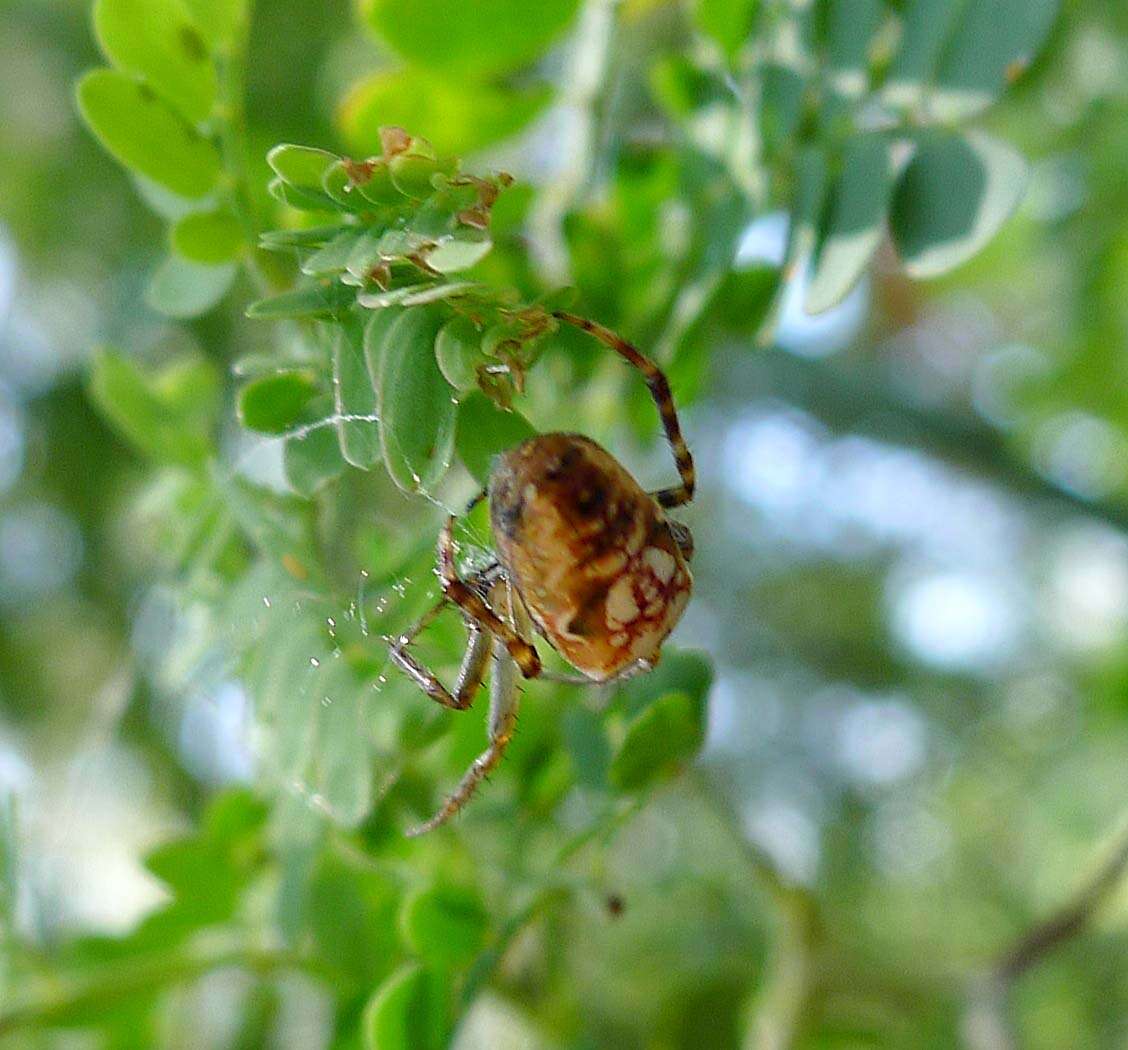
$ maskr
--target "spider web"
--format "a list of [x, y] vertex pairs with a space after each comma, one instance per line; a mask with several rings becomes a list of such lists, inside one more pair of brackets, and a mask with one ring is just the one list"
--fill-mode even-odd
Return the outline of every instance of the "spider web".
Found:
[[[240, 580], [234, 596], [217, 618], [216, 631], [229, 653], [229, 672], [241, 683], [251, 705], [249, 747], [254, 759], [254, 778], [261, 786], [310, 812], [346, 827], [360, 823], [384, 789], [393, 784], [403, 760], [401, 729], [408, 719], [443, 717], [391, 663], [387, 642], [404, 631], [439, 597], [432, 540], [419, 541], [391, 570], [359, 570], [349, 596], [293, 578], [274, 557], [263, 559]], [[334, 413], [278, 434], [257, 440], [229, 463], [220, 484], [237, 485], [247, 476], [251, 460], [263, 450], [341, 423], [380, 421], [376, 414]], [[460, 617], [443, 617], [420, 641], [421, 652], [440, 669], [446, 669], [462, 642]], [[474, 564], [485, 562], [490, 541], [485, 528], [462, 517], [456, 531], [463, 554]], [[416, 494], [447, 515], [459, 511], [423, 486]]]

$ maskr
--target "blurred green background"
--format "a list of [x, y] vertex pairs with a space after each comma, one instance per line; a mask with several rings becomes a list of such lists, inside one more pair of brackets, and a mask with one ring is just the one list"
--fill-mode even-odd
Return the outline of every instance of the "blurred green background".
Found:
[[[84, 2], [8, 0], [0, 16], [0, 790], [5, 812], [0, 1045], [18, 1047], [433, 1047], [446, 1035], [373, 1036], [363, 1006], [403, 959], [432, 959], [398, 896], [435, 885], [473, 884], [483, 954], [453, 1040], [458, 1048], [941, 1048], [1063, 1050], [1128, 1047], [1128, 893], [1118, 880], [1128, 804], [1128, 120], [1128, 10], [1121, 0], [1066, 0], [1005, 96], [978, 123], [1025, 154], [1030, 174], [1019, 210], [976, 258], [936, 281], [911, 281], [884, 240], [871, 269], [840, 303], [814, 318], [785, 290], [769, 330], [755, 281], [721, 291], [720, 307], [750, 321], [678, 332], [676, 308], [656, 327], [651, 302], [694, 286], [680, 243], [733, 246], [744, 274], [779, 267], [788, 228], [786, 167], [741, 168], [752, 212], [685, 201], [695, 156], [737, 134], [690, 113], [721, 84], [708, 27], [751, 16], [755, 4], [530, 3], [525, 21], [485, 3], [436, 28], [416, 9], [390, 48], [383, 5], [262, 0], [251, 22], [246, 74], [248, 185], [267, 227], [265, 151], [279, 141], [372, 153], [376, 124], [401, 123], [481, 170], [506, 167], [536, 191], [521, 242], [489, 276], [528, 290], [575, 282], [584, 313], [615, 324], [669, 362], [702, 485], [685, 519], [696, 529], [696, 595], [674, 642], [706, 652], [714, 668], [705, 745], [693, 766], [591, 834], [599, 840], [573, 864], [569, 840], [591, 809], [580, 758], [601, 724], [576, 690], [530, 691], [529, 744], [453, 831], [407, 845], [379, 803], [382, 778], [392, 776], [401, 808], [449, 783], [481, 743], [481, 704], [421, 767], [373, 763], [375, 813], [349, 828], [300, 831], [310, 792], [253, 789], [259, 726], [239, 674], [215, 663], [214, 623], [199, 611], [238, 576], [218, 568], [183, 601], [183, 566], [168, 566], [176, 480], [144, 460], [92, 405], [86, 375], [95, 346], [113, 344], [146, 369], [184, 358], [208, 360], [224, 378], [216, 461], [284, 492], [277, 447], [250, 442], [233, 424], [234, 359], [278, 352], [271, 328], [241, 316], [255, 290], [242, 276], [216, 309], [179, 321], [149, 306], [144, 288], [167, 248], [166, 226], [77, 118], [73, 82], [101, 60]], [[439, 509], [353, 470], [320, 505], [327, 555], [350, 583], [370, 560], [385, 573], [366, 596], [398, 631], [412, 619], [408, 554], [421, 587]], [[664, 478], [670, 466], [637, 383], [580, 343], [564, 343], [530, 373], [522, 410], [540, 429], [581, 429], [602, 437], [641, 477]], [[299, 958], [223, 949], [197, 960], [201, 929], [281, 932]], [[1006, 954], [1073, 902], [1081, 905], [1025, 957]], [[554, 796], [555, 746], [581, 771]], [[353, 514], [369, 531], [349, 549], [333, 540]], [[526, 869], [570, 877], [560, 903]], [[370, 679], [395, 677], [369, 638]], [[982, 4], [991, 33], [1014, 5]], [[138, 926], [175, 900], [175, 924]], [[880, 4], [889, 21], [930, 5]], [[395, 702], [414, 712], [428, 701], [406, 690]]]

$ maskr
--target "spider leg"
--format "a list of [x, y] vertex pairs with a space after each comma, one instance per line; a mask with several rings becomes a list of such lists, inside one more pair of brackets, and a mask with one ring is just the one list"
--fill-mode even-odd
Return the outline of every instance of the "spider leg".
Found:
[[654, 662], [646, 660], [636, 660], [611, 677], [603, 680], [596, 680], [581, 674], [573, 674], [545, 671], [539, 676], [542, 680], [558, 684], [581, 686], [606, 686], [618, 684], [653, 670]]
[[[472, 763], [453, 792], [449, 795], [440, 808], [430, 819], [406, 833], [408, 837], [416, 837], [443, 825], [462, 809], [473, 796], [481, 783], [500, 763], [511, 740], [516, 726], [520, 700], [520, 677], [522, 672], [505, 640], [498, 636], [493, 639], [488, 730], [489, 742], [487, 747]], [[511, 615], [515, 626], [509, 629], [520, 634], [527, 634], [529, 629], [528, 619], [519, 601], [510, 603]]]
[[[477, 621], [467, 618], [468, 642], [453, 690], [448, 690], [431, 671], [424, 667], [408, 650], [412, 642], [438, 615], [449, 602], [444, 595], [411, 629], [392, 640], [389, 658], [403, 671], [432, 699], [446, 707], [456, 710], [465, 710], [470, 706], [484, 677], [489, 657], [490, 634]], [[500, 572], [500, 566], [495, 563], [473, 576], [469, 585], [485, 594]]]
[[535, 648], [512, 627], [494, 612], [476, 589], [458, 576], [456, 567], [453, 528], [455, 517], [450, 515], [441, 531], [438, 543], [438, 570], [445, 599], [460, 607], [470, 621], [480, 626], [503, 643], [507, 651], [526, 679], [536, 677], [541, 673], [541, 662]]
[[391, 660], [414, 681], [431, 699], [453, 710], [464, 710], [469, 707], [484, 677], [488, 661], [490, 635], [474, 622], [468, 622], [468, 642], [453, 690], [448, 690], [433, 672], [424, 667], [408, 650], [409, 645], [447, 603], [445, 599], [436, 604], [411, 630], [395, 639], [390, 651]]
[[552, 316], [562, 322], [585, 331], [617, 353], [641, 372], [657, 408], [668, 441], [672, 450], [681, 481], [679, 486], [660, 490], [652, 495], [662, 507], [675, 507], [690, 502], [694, 495], [696, 480], [694, 462], [683, 436], [667, 378], [657, 364], [635, 347], [609, 329], [593, 321], [565, 311], [555, 311]]

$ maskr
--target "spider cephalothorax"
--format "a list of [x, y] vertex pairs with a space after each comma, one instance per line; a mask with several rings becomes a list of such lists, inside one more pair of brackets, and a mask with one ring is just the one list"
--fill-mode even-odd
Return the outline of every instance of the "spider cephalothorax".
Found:
[[[569, 313], [557, 312], [555, 318], [589, 332], [641, 371], [654, 398], [681, 477], [679, 486], [648, 494], [618, 461], [594, 441], [577, 434], [553, 433], [533, 437], [496, 458], [487, 489], [474, 502], [488, 496], [492, 529], [498, 546], [497, 559], [465, 580], [456, 572], [453, 515], [446, 520], [438, 543], [438, 569], [444, 597], [413, 629], [393, 641], [391, 657], [433, 700], [460, 711], [469, 707], [492, 659], [489, 744], [436, 815], [411, 833], [416, 835], [444, 823], [466, 803], [480, 782], [500, 761], [516, 723], [519, 674], [529, 679], [544, 674], [531, 638], [534, 629], [582, 674], [578, 681], [603, 683], [647, 670], [657, 662], [662, 644], [680, 618], [690, 597], [692, 540], [685, 526], [667, 519], [664, 509], [691, 501], [696, 483], [692, 458], [684, 442], [666, 378], [652, 361], [606, 328]], [[448, 602], [461, 608], [469, 631], [468, 646], [452, 692], [408, 652], [411, 642]]]

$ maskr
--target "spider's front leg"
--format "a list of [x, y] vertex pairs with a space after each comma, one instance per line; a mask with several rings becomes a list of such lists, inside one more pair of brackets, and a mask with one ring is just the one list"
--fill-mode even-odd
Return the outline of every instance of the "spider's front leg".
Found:
[[422, 666], [409, 651], [410, 644], [434, 619], [447, 603], [445, 596], [423, 616], [410, 630], [394, 639], [389, 652], [391, 660], [413, 680], [431, 699], [453, 710], [465, 710], [470, 706], [484, 677], [489, 657], [490, 635], [475, 621], [467, 621], [468, 637], [466, 650], [452, 691], [447, 689], [434, 673]]
[[502, 642], [524, 677], [533, 678], [541, 675], [542, 667], [540, 659], [533, 645], [512, 626], [497, 615], [478, 592], [458, 575], [455, 563], [455, 548], [453, 534], [455, 515], [450, 515], [441, 531], [438, 543], [438, 566], [444, 597], [461, 608], [470, 622], [478, 624]]
[[[521, 669], [511, 654], [510, 645], [499, 635], [493, 639], [488, 729], [489, 745], [473, 762], [457, 786], [432, 818], [407, 832], [408, 837], [416, 837], [442, 825], [461, 810], [473, 796], [480, 784], [500, 763], [514, 732], [519, 711]], [[504, 583], [499, 581], [491, 592], [492, 605], [499, 608], [508, 603], [512, 625], [505, 624], [516, 636], [527, 636], [532, 627], [521, 601], [506, 594]]]

